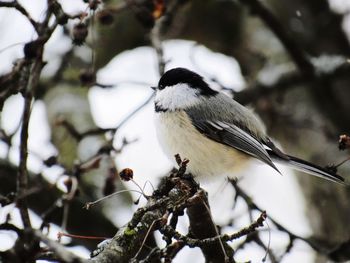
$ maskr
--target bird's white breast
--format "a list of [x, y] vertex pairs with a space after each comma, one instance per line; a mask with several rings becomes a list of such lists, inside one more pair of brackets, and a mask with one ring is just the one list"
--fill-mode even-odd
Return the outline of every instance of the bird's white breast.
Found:
[[186, 158], [190, 160], [187, 171], [196, 176], [204, 176], [204, 177], [225, 175], [223, 176], [232, 176], [233, 172], [237, 170], [237, 168], [243, 168], [247, 162], [248, 156], [232, 148], [214, 141], [206, 137], [196, 130], [188, 116], [184, 111], [177, 111], [173, 112], [159, 112], [155, 113], [155, 120], [157, 135], [162, 148], [170, 160], [175, 163], [174, 155], [178, 153], [182, 159]]

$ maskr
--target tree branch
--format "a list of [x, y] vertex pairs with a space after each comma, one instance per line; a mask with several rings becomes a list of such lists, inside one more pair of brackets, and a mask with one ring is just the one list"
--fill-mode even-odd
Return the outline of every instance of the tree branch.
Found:
[[313, 77], [314, 73], [314, 68], [312, 64], [294, 39], [288, 34], [286, 30], [274, 15], [258, 0], [240, 0], [241, 3], [249, 7], [253, 13], [258, 15], [261, 19], [272, 31], [278, 38], [284, 46], [292, 59], [298, 67], [301, 73], [306, 77]]
[[[288, 234], [291, 243], [296, 239], [302, 240], [303, 241], [309, 245], [316, 251], [324, 255], [329, 256], [329, 255], [331, 251], [329, 249], [323, 248], [319, 243], [318, 245], [317, 241], [312, 238], [305, 238], [297, 235], [293, 233], [285, 227], [277, 222], [277, 221], [270, 217], [269, 216], [269, 220], [277, 227], [277, 229], [283, 232]], [[234, 188], [236, 192], [237, 197], [241, 197], [246, 203], [250, 210], [256, 210], [260, 212], [265, 212], [260, 207], [255, 204], [252, 200], [245, 192], [245, 191], [238, 186], [236, 181], [234, 180], [229, 179], [229, 181]]]
[[151, 31], [150, 36], [151, 41], [152, 45], [156, 51], [158, 63], [158, 70], [160, 77], [164, 74], [166, 63], [164, 59], [164, 52], [163, 50], [161, 37], [164, 30], [167, 25], [168, 27], [174, 14], [178, 8], [181, 4], [181, 1], [177, 0], [172, 0], [167, 3], [165, 12], [160, 18], [156, 18], [155, 24]]
[[[238, 101], [243, 104], [254, 103], [260, 98], [269, 96], [273, 94], [283, 93], [291, 89], [296, 87], [301, 84], [306, 84], [313, 83], [316, 79], [320, 81], [325, 80], [331, 80], [340, 77], [344, 76], [348, 76], [350, 72], [350, 64], [344, 59], [344, 63], [335, 66], [332, 70], [326, 71], [322, 71], [322, 69], [316, 69], [317, 74], [315, 75], [314, 79], [308, 77], [296, 71], [292, 71], [286, 74], [281, 75], [278, 80], [268, 86], [262, 83], [257, 83], [248, 88], [238, 92], [234, 92], [234, 99]], [[309, 88], [313, 88], [312, 84]]]
[[67, 263], [80, 263], [87, 262], [87, 260], [84, 260], [71, 252], [67, 250], [67, 248], [60, 244], [56, 241], [50, 239], [41, 232], [41, 231], [37, 230], [33, 230], [32, 233], [38, 240], [46, 244], [49, 250], [52, 251], [59, 261]]
[[[19, 172], [17, 178], [17, 194], [19, 197], [24, 196], [28, 186], [27, 164], [28, 150], [28, 131], [30, 115], [34, 89], [37, 85], [40, 75], [42, 67], [42, 63], [41, 59], [35, 60], [29, 73], [28, 88], [27, 86], [23, 113], [22, 118], [22, 122], [20, 138], [20, 157]], [[25, 198], [21, 198], [17, 200], [17, 205], [20, 211], [20, 214], [25, 228], [31, 227], [27, 204]]]

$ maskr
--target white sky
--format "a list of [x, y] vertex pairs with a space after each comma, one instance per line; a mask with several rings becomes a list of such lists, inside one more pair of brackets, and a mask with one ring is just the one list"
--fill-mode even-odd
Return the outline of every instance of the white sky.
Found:
[[[92, 88], [88, 94], [94, 120], [99, 127], [114, 127], [132, 110], [145, 100], [151, 93], [151, 89], [126, 82], [131, 81], [139, 81], [155, 85], [158, 80], [155, 51], [148, 47], [142, 47], [119, 54], [98, 72], [98, 82], [106, 84], [117, 83], [124, 83], [113, 89]], [[308, 235], [311, 231], [304, 213], [304, 201], [295, 179], [288, 169], [280, 168], [285, 176], [280, 176], [267, 166], [253, 166], [245, 175], [240, 184], [268, 214], [293, 232], [302, 235]], [[155, 186], [159, 177], [172, 167], [157, 144], [153, 122], [153, 104], [151, 103], [130, 120], [118, 133], [117, 145], [124, 136], [130, 139], [138, 138], [138, 141], [127, 147], [116, 160], [119, 168], [129, 167], [134, 170], [136, 181], [142, 185], [148, 180]], [[245, 87], [237, 62], [232, 58], [213, 52], [202, 46], [195, 46], [194, 42], [179, 40], [164, 42], [165, 60], [169, 60], [168, 69], [178, 66], [190, 68], [207, 77], [216, 76], [223, 85], [239, 90]], [[0, 75], [11, 69], [14, 60], [23, 56], [23, 44], [36, 37], [31, 27], [18, 13], [10, 9], [0, 9], [0, 16], [0, 56]], [[215, 182], [205, 182], [201, 185], [209, 191], [210, 201], [216, 223], [224, 223], [232, 217], [236, 218], [236, 227], [247, 226], [246, 209], [242, 202], [237, 203], [236, 211], [232, 214], [232, 188], [224, 185], [224, 178]], [[30, 150], [40, 154], [43, 159], [55, 152], [54, 147], [48, 146], [50, 131], [46, 121], [45, 106], [41, 101], [34, 104], [30, 126]], [[10, 132], [16, 129], [19, 123], [23, 105], [23, 100], [19, 94], [8, 99], [1, 116], [1, 127]], [[58, 64], [60, 55], [70, 47], [70, 39], [63, 39], [59, 29], [48, 44], [45, 55], [49, 62], [44, 74], [50, 74]], [[302, 242], [297, 242], [296, 246], [283, 262], [313, 262], [314, 256], [312, 250]], [[251, 245], [236, 255], [236, 260], [241, 261], [250, 259], [254, 262], [260, 262], [265, 252]], [[45, 7], [45, 1], [22, 0], [34, 18], [41, 18]], [[287, 241], [286, 236], [272, 232], [271, 246], [275, 253], [282, 253]], [[177, 258], [176, 262], [185, 262], [184, 258], [193, 263], [204, 261], [198, 257], [198, 250], [185, 249]], [[65, 0], [61, 2], [64, 8], [72, 14], [85, 9], [86, 5], [78, 1]], [[0, 231], [0, 251], [10, 247], [15, 239], [15, 235]], [[342, 6], [350, 10], [349, 0], [332, 0], [332, 7], [340, 13]], [[14, 223], [19, 223], [15, 208], [9, 206], [0, 210], [0, 222], [2, 222], [8, 210], [14, 212]], [[29, 159], [29, 168], [37, 172], [41, 167], [36, 157], [31, 155]], [[126, 223], [132, 214], [125, 213], [123, 217], [118, 219], [118, 223]], [[10, 155], [13, 161], [18, 160], [18, 150], [12, 148]], [[4, 157], [6, 150], [3, 144], [0, 144], [0, 157]], [[344, 21], [346, 31], [350, 26], [348, 15]], [[39, 218], [32, 214], [35, 224], [39, 224]], [[186, 222], [181, 220], [182, 231], [185, 231]], [[58, 228], [54, 228], [51, 238], [55, 238]], [[262, 236], [264, 242], [268, 243], [268, 234]], [[5, 50], [3, 49], [15, 43], [22, 43]], [[4, 26], [10, 18], [12, 26]], [[14, 28], [20, 28], [22, 33], [18, 34]], [[225, 229], [230, 233], [236, 229]], [[18, 135], [14, 143], [18, 145]], [[55, 175], [60, 171], [50, 171]]]

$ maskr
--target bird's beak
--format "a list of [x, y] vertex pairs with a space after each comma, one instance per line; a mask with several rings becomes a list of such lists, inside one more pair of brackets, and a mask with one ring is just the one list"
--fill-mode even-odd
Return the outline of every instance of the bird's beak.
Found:
[[154, 90], [158, 89], [157, 88], [156, 86], [151, 86], [150, 88]]

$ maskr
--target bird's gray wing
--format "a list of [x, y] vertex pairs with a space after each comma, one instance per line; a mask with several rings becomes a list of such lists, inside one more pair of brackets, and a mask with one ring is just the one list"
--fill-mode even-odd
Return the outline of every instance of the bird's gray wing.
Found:
[[280, 173], [279, 171], [273, 163], [269, 155], [265, 149], [262, 143], [254, 136], [248, 132], [231, 123], [223, 121], [216, 120], [209, 120], [197, 119], [189, 114], [190, 117], [193, 124], [199, 132], [203, 134], [209, 138], [217, 142], [234, 148], [241, 151], [262, 161], [270, 166]]

